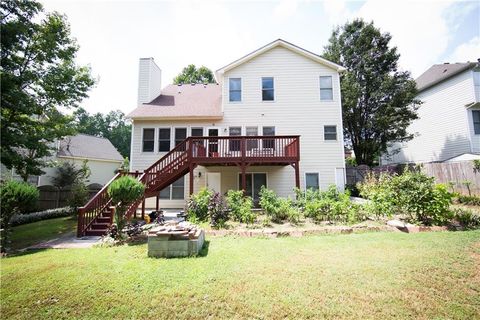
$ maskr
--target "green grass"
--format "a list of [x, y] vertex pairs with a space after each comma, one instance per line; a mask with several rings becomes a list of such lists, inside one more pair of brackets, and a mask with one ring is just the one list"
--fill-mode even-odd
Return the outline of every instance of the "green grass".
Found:
[[12, 233], [10, 238], [11, 242], [10, 247], [14, 250], [25, 248], [32, 245], [61, 236], [65, 234], [76, 230], [77, 220], [72, 217], [62, 217], [58, 218], [50, 219], [13, 227]]
[[399, 233], [373, 233], [268, 239], [252, 238], [211, 238], [201, 258], [163, 259], [146, 258], [146, 244], [108, 248], [53, 250], [29, 252], [1, 260], [1, 285], [2, 317], [12, 319], [58, 318], [173, 319], [237, 318], [280, 319], [318, 318], [383, 319], [480, 319], [480, 231], [407, 234]]

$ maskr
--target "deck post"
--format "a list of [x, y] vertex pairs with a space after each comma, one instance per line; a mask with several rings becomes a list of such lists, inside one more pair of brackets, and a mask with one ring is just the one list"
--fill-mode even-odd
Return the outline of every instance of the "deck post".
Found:
[[[143, 198], [141, 210], [141, 217], [143, 221], [145, 217], [145, 198]], [[136, 213], [136, 210], [135, 211]]]
[[189, 176], [189, 195], [192, 195], [194, 191], [194, 169], [195, 167], [191, 164], [190, 163]]
[[242, 163], [241, 166], [242, 183], [242, 188], [244, 195], [246, 192], [246, 168], [245, 164]]
[[159, 211], [159, 194], [157, 194], [156, 199], [156, 211]]
[[294, 166], [295, 170], [295, 180], [296, 188], [300, 188], [300, 179], [299, 166], [299, 162], [297, 161]]

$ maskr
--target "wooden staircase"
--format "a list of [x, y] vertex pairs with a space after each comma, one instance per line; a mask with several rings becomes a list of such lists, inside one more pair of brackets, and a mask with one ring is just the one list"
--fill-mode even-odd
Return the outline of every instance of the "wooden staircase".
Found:
[[125, 218], [129, 219], [133, 216], [141, 202], [146, 198], [157, 195], [159, 191], [163, 189], [183, 176], [191, 170], [190, 162], [191, 152], [189, 152], [190, 138], [187, 138], [159, 160], [149, 167], [143, 173], [135, 172], [119, 172], [93, 197], [89, 200], [87, 204], [78, 210], [78, 214], [77, 237], [90, 236], [98, 236], [106, 234], [112, 223], [116, 205], [108, 195], [108, 188], [113, 181], [125, 175], [129, 175], [136, 178], [145, 185], [145, 193], [130, 206], [125, 214]]
[[79, 208], [77, 233], [78, 237], [89, 235], [104, 235], [112, 223], [116, 205], [108, 195], [108, 188], [113, 181], [124, 175], [132, 176], [145, 185], [144, 195], [138, 198], [127, 210], [125, 216], [126, 220], [132, 217], [141, 203], [146, 198], [157, 196], [160, 191], [186, 174], [190, 172], [190, 192], [193, 192], [193, 170], [198, 165], [209, 166], [227, 165], [240, 167], [243, 189], [246, 189], [246, 168], [251, 165], [291, 165], [295, 170], [295, 185], [300, 188], [299, 170], [300, 150], [299, 136], [213, 136], [209, 137], [190, 137], [182, 141], [173, 149], [143, 172], [119, 172], [83, 207]]

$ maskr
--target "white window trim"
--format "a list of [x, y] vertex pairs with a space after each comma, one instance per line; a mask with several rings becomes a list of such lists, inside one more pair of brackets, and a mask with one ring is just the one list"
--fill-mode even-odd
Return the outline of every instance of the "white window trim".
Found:
[[[193, 128], [194, 129], [201, 129], [202, 131], [202, 136], [206, 135], [205, 134], [205, 127], [201, 126], [191, 126], [189, 132], [191, 134], [186, 136], [191, 137], [192, 137]], [[188, 134], [188, 132], [186, 133]]]
[[[335, 101], [334, 96], [335, 89], [334, 88], [334, 78], [332, 74], [320, 74], [318, 80], [319, 87], [318, 88], [319, 100], [322, 102], [331, 102]], [[321, 94], [321, 88], [322, 90], [321, 83], [321, 77], [331, 77], [332, 87], [332, 99], [322, 99]]]
[[474, 136], [480, 136], [480, 133], [475, 133], [475, 126], [473, 114], [475, 110], [476, 111], [480, 112], [480, 109], [473, 109], [471, 110], [470, 111], [470, 121], [472, 128], [472, 132]]
[[[276, 102], [276, 88], [275, 90], [276, 84], [275, 77], [271, 76], [262, 76], [260, 79], [260, 101], [263, 103], [272, 103]], [[265, 78], [272, 78], [273, 80], [273, 96], [274, 94], [273, 100], [263, 100], [263, 79]]]
[[[232, 76], [233, 77], [228, 77], [228, 95], [227, 100], [229, 104], [239, 104], [243, 102], [243, 97], [244, 99], [243, 92], [243, 79], [242, 77], [238, 77]], [[240, 79], [240, 88], [241, 86], [240, 93], [240, 101], [230, 101], [230, 79]]]
[[[156, 140], [157, 144], [158, 144], [156, 149], [155, 150], [156, 153], [168, 153], [171, 149], [172, 151], [172, 127], [158, 127], [157, 129], [156, 127], [156, 132], [158, 132], [158, 134], [154, 135], [158, 138]], [[160, 129], [169, 129], [170, 131], [170, 147], [168, 151], [161, 151], [157, 150], [159, 149]]]
[[[339, 141], [338, 126], [336, 125], [324, 125], [322, 131], [323, 132], [323, 136], [322, 137], [324, 142], [329, 143], [335, 143]], [[335, 126], [336, 134], [336, 139], [334, 140], [329, 140], [325, 139], [325, 127], [332, 127], [330, 126]]]
[[188, 132], [189, 134], [189, 130], [188, 126], [174, 126], [172, 132], [173, 134], [173, 138], [171, 140], [171, 146], [170, 151], [174, 149], [176, 146], [175, 141], [176, 143], [176, 137], [175, 133], [176, 129], [185, 129], [186, 131], [186, 138], [188, 138], [189, 137]]
[[320, 187], [320, 173], [318, 172], [305, 172], [304, 175], [304, 190], [306, 193], [307, 189], [307, 174], [317, 174], [318, 178], [318, 190], [322, 189]]
[[[140, 142], [141, 154], [153, 154], [157, 153], [156, 150], [157, 145], [156, 141], [157, 137], [157, 131], [155, 127], [142, 127], [141, 130], [141, 140]], [[154, 131], [154, 142], [153, 151], [144, 151], [144, 131], [147, 129], [153, 129]]]

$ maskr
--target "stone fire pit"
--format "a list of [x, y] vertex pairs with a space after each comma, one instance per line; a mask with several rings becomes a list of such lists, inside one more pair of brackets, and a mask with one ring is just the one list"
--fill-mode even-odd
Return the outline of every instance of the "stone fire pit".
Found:
[[195, 225], [185, 222], [169, 221], [163, 225], [150, 229], [148, 233], [148, 257], [180, 257], [195, 256], [199, 253], [203, 246], [205, 238], [205, 234], [204, 230], [200, 229]]

